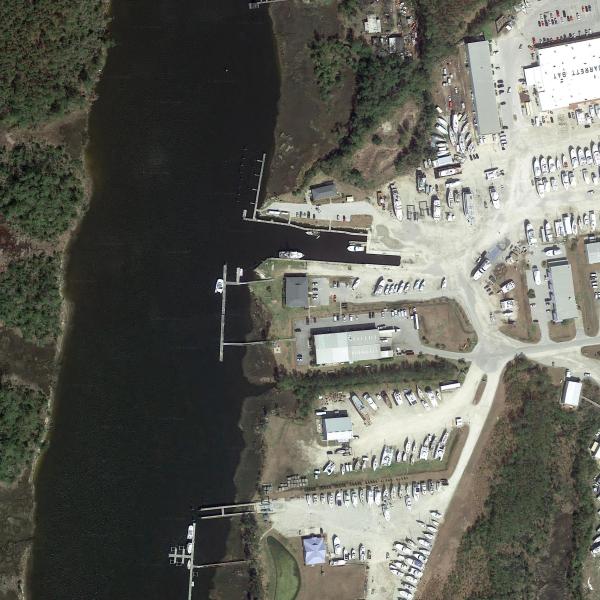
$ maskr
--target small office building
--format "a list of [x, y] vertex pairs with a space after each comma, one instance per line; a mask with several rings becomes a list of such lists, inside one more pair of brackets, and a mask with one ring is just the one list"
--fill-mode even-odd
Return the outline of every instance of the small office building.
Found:
[[334, 182], [325, 182], [311, 187], [311, 197], [314, 202], [329, 200], [336, 198], [338, 194], [336, 186]]
[[285, 275], [284, 280], [285, 305], [291, 308], [308, 308], [308, 279], [306, 275], [297, 274], [297, 275], [289, 274], [291, 275]]
[[352, 422], [346, 411], [331, 411], [322, 416], [322, 429], [323, 439], [328, 442], [345, 443], [351, 440], [353, 436]]
[[326, 558], [327, 552], [324, 537], [317, 535], [302, 537], [303, 555], [305, 565], [309, 566], [318, 565], [326, 563]]
[[596, 241], [592, 241], [594, 242], [589, 242], [585, 244], [586, 255], [589, 264], [600, 263], [600, 242]]

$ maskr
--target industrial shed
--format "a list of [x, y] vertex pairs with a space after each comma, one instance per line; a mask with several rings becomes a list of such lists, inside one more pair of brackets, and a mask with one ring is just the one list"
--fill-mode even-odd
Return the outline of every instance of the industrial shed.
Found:
[[561, 258], [557, 259], [551, 259], [547, 261], [549, 276], [549, 288], [552, 293], [553, 308], [552, 313], [552, 321], [559, 322], [578, 317], [579, 313], [577, 307], [573, 282], [571, 266], [566, 258]]
[[475, 109], [477, 116], [477, 128], [480, 135], [497, 134], [501, 129], [495, 93], [490, 55], [489, 42], [484, 40], [467, 44], [467, 56], [470, 70], [471, 82], [474, 98]]
[[350, 363], [358, 361], [378, 359], [382, 358], [380, 333], [373, 324], [372, 328], [347, 331], [338, 331], [314, 334], [313, 338], [317, 365]]

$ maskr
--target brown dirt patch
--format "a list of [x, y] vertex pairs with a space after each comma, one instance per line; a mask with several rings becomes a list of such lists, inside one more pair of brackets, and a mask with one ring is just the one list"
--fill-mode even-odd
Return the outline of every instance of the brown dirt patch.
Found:
[[550, 339], [555, 342], [562, 342], [569, 341], [575, 338], [576, 334], [576, 326], [574, 320], [570, 320], [560, 323], [549, 322], [548, 326]]
[[479, 384], [474, 397], [473, 401], [473, 405], [478, 405], [485, 390], [487, 383], [487, 379], [482, 378], [482, 379]]
[[581, 351], [584, 356], [598, 360], [600, 360], [600, 345], [591, 345], [582, 347]]
[[262, 475], [263, 483], [273, 483], [274, 488], [290, 474], [306, 474], [315, 467], [302, 459], [301, 444], [314, 444], [316, 437], [316, 427], [314, 419], [310, 417], [304, 420], [295, 420], [286, 417], [273, 415], [269, 417], [269, 421], [264, 436], [265, 457]]
[[441, 595], [445, 583], [454, 566], [459, 545], [463, 535], [482, 512], [489, 489], [490, 474], [486, 469], [486, 449], [496, 423], [502, 414], [505, 406], [505, 385], [501, 382], [496, 392], [491, 409], [471, 457], [446, 513], [445, 519], [441, 527], [419, 588], [418, 598], [424, 600], [444, 600]]
[[477, 344], [477, 335], [462, 308], [456, 301], [446, 298], [439, 299], [418, 304], [417, 311], [419, 315], [420, 331], [420, 338], [424, 344], [440, 349], [458, 352], [468, 352]]
[[572, 275], [574, 286], [576, 302], [582, 314], [583, 324], [586, 335], [591, 336], [597, 336], [599, 329], [599, 323], [597, 303], [594, 296], [593, 289], [590, 284], [589, 274], [600, 270], [599, 265], [588, 265], [585, 249], [584, 238], [580, 237], [569, 244], [566, 251], [566, 254], [572, 268]]
[[275, 149], [268, 181], [267, 196], [292, 190], [306, 168], [337, 145], [336, 125], [346, 123], [350, 110], [353, 91], [353, 77], [344, 77], [342, 83], [327, 102], [321, 100], [314, 76], [308, 45], [313, 41], [315, 32], [324, 37], [343, 33], [337, 14], [337, 3], [308, 3], [295, 0], [271, 4], [270, 12], [278, 48], [281, 78], [280, 96], [275, 137]]
[[379, 135], [382, 144], [375, 144], [369, 141], [354, 155], [352, 162], [353, 167], [358, 169], [364, 177], [375, 185], [379, 185], [388, 181], [396, 175], [396, 170], [394, 162], [401, 148], [410, 142], [411, 133], [417, 121], [420, 111], [419, 107], [412, 101], [408, 101], [398, 109], [372, 133]]
[[519, 268], [515, 266], [506, 266], [497, 274], [500, 282], [509, 279], [513, 279], [517, 285], [515, 289], [502, 297], [507, 298], [512, 298], [516, 300], [518, 306], [516, 318], [513, 323], [507, 323], [502, 325], [498, 330], [503, 334], [514, 339], [525, 342], [534, 343], [538, 343], [541, 338], [541, 331], [538, 323], [533, 323], [531, 312], [530, 302], [539, 302], [544, 300], [538, 297], [530, 300], [527, 294], [528, 290], [527, 283], [523, 267]]

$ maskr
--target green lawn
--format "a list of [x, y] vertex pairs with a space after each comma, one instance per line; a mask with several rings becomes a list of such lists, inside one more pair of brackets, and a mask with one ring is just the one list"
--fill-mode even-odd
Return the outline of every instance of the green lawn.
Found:
[[274, 588], [272, 600], [294, 600], [296, 597], [300, 588], [300, 574], [297, 562], [287, 549], [278, 541], [270, 535], [267, 539], [267, 543], [273, 563], [274, 571]]

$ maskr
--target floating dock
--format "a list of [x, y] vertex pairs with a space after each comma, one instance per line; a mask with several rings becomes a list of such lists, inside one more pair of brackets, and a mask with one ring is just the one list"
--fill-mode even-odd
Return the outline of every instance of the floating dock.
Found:
[[196, 543], [196, 523], [194, 522], [189, 527], [188, 539], [186, 545], [172, 546], [168, 555], [170, 564], [177, 566], [186, 566], [189, 574], [188, 581], [188, 600], [192, 600], [192, 596], [194, 585], [194, 572], [199, 569], [212, 568], [230, 566], [238, 566], [247, 563], [245, 559], [199, 564], [194, 564], [194, 558]]
[[225, 326], [226, 304], [227, 282], [227, 264], [223, 264], [223, 276], [222, 274], [223, 281], [222, 301], [221, 312], [220, 338], [219, 351], [219, 358], [220, 362], [223, 362], [223, 354], [224, 342]]

